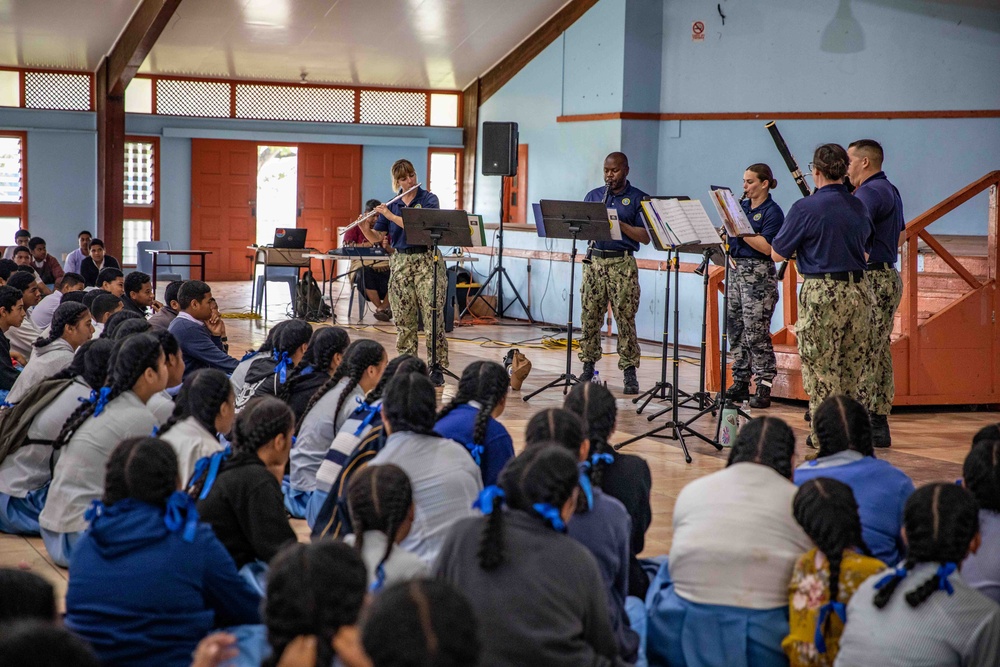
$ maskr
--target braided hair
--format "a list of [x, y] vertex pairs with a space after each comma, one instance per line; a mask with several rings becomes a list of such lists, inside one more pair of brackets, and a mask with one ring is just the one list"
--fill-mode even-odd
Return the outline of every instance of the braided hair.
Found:
[[356, 625], [366, 593], [367, 570], [361, 558], [350, 546], [338, 541], [326, 540], [310, 544], [293, 544], [282, 550], [270, 564], [267, 595], [263, 605], [263, 615], [268, 634], [268, 642], [274, 651], [264, 663], [264, 667], [276, 667], [289, 644], [297, 637], [304, 635], [317, 636], [317, 652], [316, 665], [331, 665], [334, 658], [332, 640], [341, 627]]
[[426, 376], [416, 373], [396, 373], [385, 389], [382, 406], [383, 421], [387, 423], [392, 433], [401, 432], [411, 432], [423, 435], [434, 435], [436, 396], [433, 384]]
[[418, 357], [411, 355], [401, 355], [389, 361], [379, 381], [368, 395], [367, 400], [371, 403], [377, 400], [381, 399], [390, 380], [397, 375], [401, 375], [415, 373], [421, 375], [428, 376], [429, 370], [425, 362]]
[[[537, 413], [530, 419], [526, 429], [526, 449], [531, 448], [550, 446], [554, 444], [566, 449], [579, 461], [586, 436], [586, 426], [583, 420], [575, 413], [563, 408], [548, 408]], [[576, 513], [586, 513], [590, 508], [586, 492], [579, 495], [576, 509]], [[589, 452], [584, 452], [585, 456], [589, 456]]]
[[49, 379], [56, 380], [72, 379], [79, 376], [93, 389], [102, 387], [106, 380], [108, 366], [114, 345], [110, 340], [94, 339], [86, 342], [79, 347], [70, 365], [54, 375]]
[[411, 482], [405, 471], [393, 464], [365, 466], [351, 481], [347, 493], [348, 510], [354, 530], [355, 540], [355, 547], [359, 554], [363, 553], [364, 531], [375, 530], [387, 535], [387, 547], [375, 570], [378, 571], [388, 559], [396, 541], [397, 533], [406, 520], [413, 502]]
[[975, 497], [981, 509], [993, 512], [1000, 512], [1000, 423], [982, 428], [973, 439], [972, 447], [963, 464], [964, 485]]
[[59, 305], [53, 314], [50, 331], [47, 337], [39, 337], [34, 343], [34, 348], [39, 349], [45, 347], [62, 337], [67, 326], [75, 326], [85, 319], [90, 319], [90, 312], [82, 303], [66, 302]]
[[[856, 549], [867, 555], [871, 555], [862, 535], [862, 528], [857, 501], [851, 488], [839, 480], [827, 478], [817, 478], [804, 483], [796, 493], [793, 503], [793, 516], [829, 563], [829, 602], [839, 601], [839, 582], [844, 551], [848, 549]], [[822, 631], [826, 636], [831, 620], [829, 616]]]
[[[353, 342], [347, 347], [341, 364], [326, 383], [319, 387], [310, 399], [303, 413], [303, 419], [322, 398], [344, 378], [349, 378], [339, 397], [332, 418], [336, 419], [346, 398], [359, 383], [364, 373], [369, 367], [379, 365], [387, 355], [382, 345], [371, 339], [362, 339]], [[432, 417], [434, 409], [432, 405], [431, 412]]]
[[299, 362], [288, 374], [286, 382], [280, 386], [275, 394], [277, 398], [286, 402], [290, 401], [296, 387], [306, 376], [302, 372], [309, 367], [315, 373], [328, 373], [334, 359], [337, 354], [343, 355], [350, 342], [349, 336], [345, 330], [339, 327], [324, 327], [315, 330], [308, 342], [307, 352]]
[[[614, 450], [608, 440], [614, 431], [617, 418], [617, 403], [612, 393], [603, 384], [584, 382], [574, 386], [565, 400], [563, 407], [575, 413], [583, 419], [587, 426], [591, 454], [614, 454]], [[604, 471], [607, 465], [604, 461], [599, 461], [590, 469], [590, 476], [593, 483], [600, 486]]]
[[[109, 403], [126, 391], [130, 391], [148, 369], [157, 369], [164, 359], [163, 350], [157, 339], [150, 334], [137, 334], [126, 339], [118, 344], [109, 359], [109, 365], [112, 369], [103, 385], [111, 390], [105, 402]], [[66, 444], [77, 430], [95, 411], [96, 403], [84, 403], [72, 413], [63, 426], [53, 445], [57, 449]]]
[[[506, 464], [499, 478], [499, 487], [504, 491], [506, 503], [510, 509], [530, 512], [536, 503], [545, 503], [561, 509], [570, 498], [578, 485], [578, 471], [576, 458], [562, 446], [554, 444], [529, 448]], [[486, 518], [478, 552], [480, 567], [488, 571], [497, 569], [504, 562], [503, 513], [499, 506], [502, 500], [497, 497]]]
[[362, 643], [365, 651], [375, 667], [464, 667], [478, 664], [481, 649], [476, 616], [469, 602], [456, 587], [444, 580], [416, 579], [388, 587], [372, 602], [365, 615], [362, 632]]
[[794, 434], [786, 422], [777, 417], [759, 417], [751, 420], [741, 428], [728, 458], [727, 467], [737, 463], [750, 462], [770, 467], [786, 479], [792, 480], [792, 459], [795, 443]]
[[305, 320], [295, 319], [283, 321], [276, 329], [272, 345], [272, 352], [276, 352], [280, 356], [283, 352], [291, 356], [303, 345], [308, 345], [313, 332], [312, 328]]
[[847, 450], [857, 451], [864, 456], [875, 457], [872, 436], [872, 428], [868, 412], [859, 402], [845, 395], [835, 395], [825, 399], [817, 409], [812, 419], [812, 424], [819, 447], [818, 457], [820, 458]]
[[216, 420], [223, 405], [234, 400], [234, 391], [229, 379], [224, 372], [216, 369], [205, 368], [193, 372], [184, 380], [182, 387], [175, 400], [175, 406], [171, 415], [158, 431], [160, 438], [179, 422], [192, 416], [209, 434], [216, 434]]
[[114, 336], [115, 330], [125, 321], [133, 319], [140, 319], [146, 321], [141, 315], [133, 311], [127, 310], [121, 310], [111, 315], [105, 324], [105, 327], [100, 336], [102, 338], [109, 338], [116, 340]]
[[474, 426], [472, 443], [482, 444], [485, 439], [487, 427], [493, 411], [506, 397], [510, 384], [510, 378], [503, 366], [491, 361], [477, 361], [468, 365], [463, 372], [459, 382], [456, 396], [437, 415], [438, 421], [459, 406], [476, 400], [480, 405]]
[[177, 457], [172, 447], [164, 441], [153, 437], [137, 437], [123, 440], [111, 453], [106, 465], [105, 487], [102, 502], [109, 507], [122, 500], [132, 498], [157, 507], [165, 507], [169, 496], [179, 489], [179, 467]]
[[[903, 566], [905, 572], [922, 563], [960, 564], [968, 554], [970, 543], [979, 531], [978, 506], [974, 497], [968, 490], [953, 484], [937, 483], [924, 486], [914, 492], [906, 503], [904, 514], [904, 525], [908, 548], [908, 554]], [[941, 575], [936, 572], [930, 579], [906, 594], [906, 602], [915, 609], [935, 592], [941, 584]], [[875, 594], [874, 603], [877, 608], [885, 608], [903, 577], [898, 569]]]
[[277, 398], [265, 397], [251, 399], [236, 420], [233, 431], [233, 450], [238, 453], [255, 453], [278, 436], [291, 433], [295, 427], [295, 418], [292, 409]]
[[159, 328], [153, 328], [148, 332], [158, 339], [162, 347], [166, 357], [170, 357], [175, 356], [181, 353], [181, 349], [179, 343], [174, 335], [165, 329]]

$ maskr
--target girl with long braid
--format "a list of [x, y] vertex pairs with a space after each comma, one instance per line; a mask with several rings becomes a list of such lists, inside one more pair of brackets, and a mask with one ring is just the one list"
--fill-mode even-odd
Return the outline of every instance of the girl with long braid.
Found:
[[385, 390], [381, 409], [383, 427], [388, 435], [384, 448], [371, 460], [370, 465], [395, 464], [407, 474], [411, 483], [415, 508], [413, 527], [401, 546], [415, 553], [429, 565], [433, 564], [448, 532], [455, 522], [472, 514], [472, 506], [483, 486], [479, 468], [463, 447], [450, 439], [441, 438], [434, 431], [436, 397], [434, 386], [426, 376], [414, 373], [397, 374], [390, 381]]
[[364, 398], [378, 383], [382, 376], [387, 363], [386, 353], [381, 344], [369, 339], [356, 340], [348, 346], [341, 364], [330, 378], [314, 393], [306, 407], [291, 456], [289, 481], [284, 485], [286, 508], [293, 517], [305, 518], [310, 497], [316, 486], [316, 474], [333, 440], [340, 428]]
[[265, 339], [261, 346], [255, 350], [248, 350], [238, 364], [234, 371], [230, 375], [230, 379], [236, 392], [240, 392], [243, 387], [247, 373], [251, 365], [259, 359], [267, 358], [271, 356], [273, 348], [273, 342], [276, 335], [280, 330], [289, 320], [283, 320], [269, 330]]
[[91, 644], [104, 664], [162, 667], [190, 664], [192, 653], [202, 638], [215, 627], [260, 624], [259, 597], [240, 577], [232, 561], [208, 524], [200, 523], [192, 500], [178, 489], [177, 461], [170, 446], [159, 439], [127, 438], [115, 447], [107, 460], [105, 486], [100, 500], [95, 499], [87, 514], [91, 527], [77, 543], [70, 568], [70, 582], [66, 597], [66, 626]]
[[300, 363], [306, 353], [313, 330], [309, 324], [303, 320], [294, 319], [283, 322], [281, 328], [275, 332], [270, 356], [254, 360], [247, 370], [243, 387], [236, 393], [236, 408], [239, 413], [249, 400], [257, 394], [258, 388], [265, 384], [283, 384], [294, 367]]
[[[289, 407], [277, 399], [267, 397], [251, 400], [237, 418], [233, 431], [232, 456], [224, 457], [221, 466], [206, 465], [202, 474], [195, 473], [191, 491], [199, 498], [198, 510], [203, 520], [211, 524], [216, 534], [233, 558], [245, 579], [256, 584], [262, 593], [268, 564], [283, 546], [297, 539], [285, 514], [280, 482], [286, 465], [295, 427], [294, 416]], [[212, 480], [213, 469], [217, 470], [217, 476]]]
[[803, 484], [796, 494], [793, 504], [793, 515], [806, 533], [817, 546], [804, 554], [796, 563], [789, 588], [789, 634], [781, 645], [792, 667], [827, 667], [833, 665], [839, 649], [839, 639], [847, 619], [846, 606], [857, 589], [868, 577], [884, 569], [886, 564], [872, 557], [863, 539], [858, 506], [850, 487], [834, 479], [818, 478]]
[[974, 437], [971, 450], [964, 461], [963, 470], [963, 484], [975, 497], [979, 505], [979, 519], [982, 548], [967, 557], [962, 566], [962, 576], [971, 586], [1000, 604], [1000, 423], [982, 428]]
[[20, 446], [6, 456], [0, 464], [0, 532], [36, 535], [40, 533], [38, 518], [45, 504], [52, 475], [52, 467], [59, 454], [53, 450], [53, 444], [67, 419], [94, 390], [99, 390], [105, 383], [109, 359], [114, 345], [108, 340], [91, 340], [82, 345], [68, 367], [47, 380], [63, 384], [62, 389], [37, 411], [27, 427], [26, 438]]
[[83, 404], [69, 417], [55, 440], [54, 448], [64, 448], [56, 465], [45, 506], [39, 517], [41, 533], [47, 549], [54, 562], [64, 567], [68, 566], [73, 547], [87, 525], [85, 513], [90, 503], [100, 497], [104, 488], [104, 467], [111, 452], [118, 443], [127, 438], [148, 436], [159, 423], [146, 405], [152, 395], [165, 389], [167, 378], [164, 353], [157, 339], [149, 334], [138, 334], [121, 341], [111, 372], [105, 385], [91, 395], [92, 401]]
[[323, 327], [315, 330], [310, 338], [306, 353], [298, 363], [288, 372], [284, 383], [280, 382], [280, 372], [273, 375], [272, 381], [263, 383], [257, 388], [255, 396], [274, 396], [285, 402], [293, 409], [297, 423], [301, 422], [310, 399], [314, 393], [330, 379], [342, 362], [346, 349], [350, 343], [350, 338], [346, 331], [339, 327]]
[[508, 463], [501, 474], [498, 486], [485, 489], [476, 504], [487, 516], [463, 519], [453, 527], [444, 543], [435, 568], [437, 577], [455, 585], [467, 598], [481, 622], [479, 634], [489, 665], [544, 665], [552, 667], [587, 665], [606, 667], [618, 664], [619, 649], [609, 622], [601, 574], [590, 552], [564, 533], [577, 507], [579, 488], [578, 460], [561, 445], [532, 447]]
[[412, 490], [409, 479], [403, 469], [391, 464], [376, 466], [367, 466], [352, 479], [348, 492], [348, 507], [355, 533], [344, 537], [345, 543], [354, 546], [365, 562], [368, 572], [369, 590], [376, 593], [390, 584], [428, 576], [428, 568], [420, 558], [399, 546], [409, 533], [413, 523], [414, 513]]
[[484, 486], [494, 485], [505, 463], [514, 456], [513, 441], [506, 429], [497, 419], [504, 413], [510, 381], [508, 373], [502, 365], [489, 361], [477, 361], [468, 365], [462, 373], [455, 398], [438, 413], [435, 431], [442, 436], [456, 441], [465, 446], [481, 468]]
[[[148, 332], [158, 339], [164, 351], [167, 373], [167, 389], [154, 395], [147, 404], [161, 425], [165, 423], [172, 415], [176, 406], [172, 394], [178, 393], [183, 380], [186, 366], [183, 357], [183, 353], [175, 336], [165, 329], [150, 326]], [[123, 330], [119, 327], [119, 333]]]
[[199, 459], [210, 456], [224, 449], [218, 435], [229, 436], [235, 417], [234, 392], [232, 386], [224, 372], [216, 369], [204, 368], [187, 376], [175, 401], [173, 413], [156, 434], [172, 446], [178, 458], [181, 480], [184, 485], [189, 481]]
[[13, 404], [21, 400], [38, 382], [55, 374], [69, 366], [73, 359], [75, 351], [93, 335], [93, 327], [89, 310], [80, 303], [69, 302], [60, 305], [55, 311], [48, 335], [37, 340], [34, 345], [34, 351], [25, 367], [7, 395], [6, 402]]
[[837, 665], [886, 665], [983, 666], [1000, 664], [1000, 606], [967, 584], [958, 570], [969, 553], [975, 553], [981, 545], [976, 500], [969, 491], [954, 484], [937, 483], [921, 487], [907, 501], [904, 519], [904, 534], [907, 545], [907, 558], [894, 569], [872, 576], [861, 585], [847, 606], [847, 624], [841, 637]]

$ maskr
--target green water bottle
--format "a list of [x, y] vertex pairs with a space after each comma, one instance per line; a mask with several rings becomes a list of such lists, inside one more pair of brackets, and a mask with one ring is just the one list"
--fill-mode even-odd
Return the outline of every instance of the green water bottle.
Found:
[[723, 447], [728, 448], [732, 447], [736, 439], [740, 424], [738, 408], [733, 402], [727, 400], [724, 405], [721, 415], [721, 423], [719, 444]]

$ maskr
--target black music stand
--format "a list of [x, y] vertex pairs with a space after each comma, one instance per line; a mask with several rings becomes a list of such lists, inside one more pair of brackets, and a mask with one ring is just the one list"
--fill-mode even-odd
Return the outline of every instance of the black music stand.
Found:
[[429, 372], [439, 371], [457, 380], [458, 376], [440, 366], [437, 357], [437, 346], [438, 320], [444, 318], [444, 308], [437, 303], [438, 294], [439, 248], [440, 244], [465, 247], [471, 246], [472, 242], [467, 211], [461, 210], [449, 210], [405, 207], [401, 210], [407, 243], [415, 245], [424, 245], [431, 246], [434, 257], [434, 279], [432, 296], [434, 315], [430, 324], [432, 345]]
[[572, 372], [573, 307], [577, 248], [576, 242], [580, 239], [588, 241], [611, 241], [611, 230], [606, 205], [600, 202], [588, 202], [541, 200], [542, 220], [546, 238], [563, 238], [572, 240], [572, 246], [570, 268], [570, 282], [568, 296], [568, 313], [566, 333], [566, 371], [556, 379], [524, 397], [525, 402], [549, 388], [562, 386], [564, 395], [568, 393], [570, 387], [580, 381]]

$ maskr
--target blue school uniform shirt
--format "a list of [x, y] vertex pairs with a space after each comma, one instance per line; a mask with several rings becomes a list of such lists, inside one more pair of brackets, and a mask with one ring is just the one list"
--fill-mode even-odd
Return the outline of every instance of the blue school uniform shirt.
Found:
[[[785, 218], [782, 210], [769, 194], [763, 203], [755, 208], [751, 208], [751, 203], [749, 199], [741, 201], [741, 205], [754, 231], [770, 244], [781, 228]], [[771, 257], [754, 249], [744, 240], [737, 237], [728, 237], [732, 257], [770, 260]]]
[[823, 477], [835, 479], [850, 486], [858, 503], [864, 541], [874, 557], [891, 566], [897, 565], [902, 559], [904, 548], [901, 536], [903, 515], [906, 502], [914, 490], [914, 485], [907, 475], [887, 462], [852, 451], [845, 451], [805, 463], [794, 471], [794, 483], [799, 486], [812, 479]]
[[855, 196], [865, 204], [874, 226], [874, 236], [869, 261], [874, 263], [885, 262], [895, 265], [898, 255], [898, 239], [905, 226], [902, 202], [898, 190], [888, 180], [884, 172], [880, 171], [860, 184], [854, 192]]
[[[649, 198], [646, 193], [633, 186], [630, 182], [626, 180], [625, 187], [621, 193], [616, 194], [612, 192], [608, 193], [607, 207], [616, 209], [621, 224], [643, 228], [644, 223], [640, 216], [642, 198]], [[595, 242], [594, 247], [606, 251], [638, 251], [640, 244], [636, 241], [629, 238], [623, 232], [621, 241]], [[605, 188], [604, 186], [591, 190], [585, 197], [585, 202], [604, 202]]]
[[[406, 241], [405, 229], [380, 214], [373, 226], [373, 230], [381, 232], [388, 232], [392, 247], [398, 250], [414, 247], [427, 247], [409, 244]], [[418, 187], [415, 198], [409, 203], [409, 208], [429, 208], [436, 209], [440, 208], [438, 197], [430, 192]], [[402, 209], [407, 207], [401, 199], [386, 206], [393, 214], [401, 216]]]
[[831, 184], [821, 188], [812, 195], [796, 201], [791, 207], [780, 230], [772, 241], [772, 249], [786, 259], [797, 251], [798, 272], [802, 274], [820, 274], [824, 273], [863, 270], [866, 266], [865, 252], [870, 249], [874, 230], [868, 210], [860, 200], [849, 194], [844, 184]]
[[93, 646], [102, 664], [187, 667], [198, 642], [214, 628], [260, 623], [260, 598], [238, 574], [235, 564], [208, 524], [198, 524], [193, 542], [183, 540], [183, 530], [171, 533], [164, 524], [164, 509], [129, 498], [107, 507], [75, 545], [69, 571], [71, 579], [66, 596], [66, 626]]
[[436, 423], [435, 430], [441, 436], [455, 441], [464, 446], [475, 444], [481, 445], [483, 449], [480, 459], [480, 467], [484, 486], [496, 484], [501, 470], [509, 459], [514, 457], [513, 441], [505, 427], [493, 417], [489, 417], [483, 443], [471, 443], [479, 409], [476, 405], [464, 404], [458, 406]]

